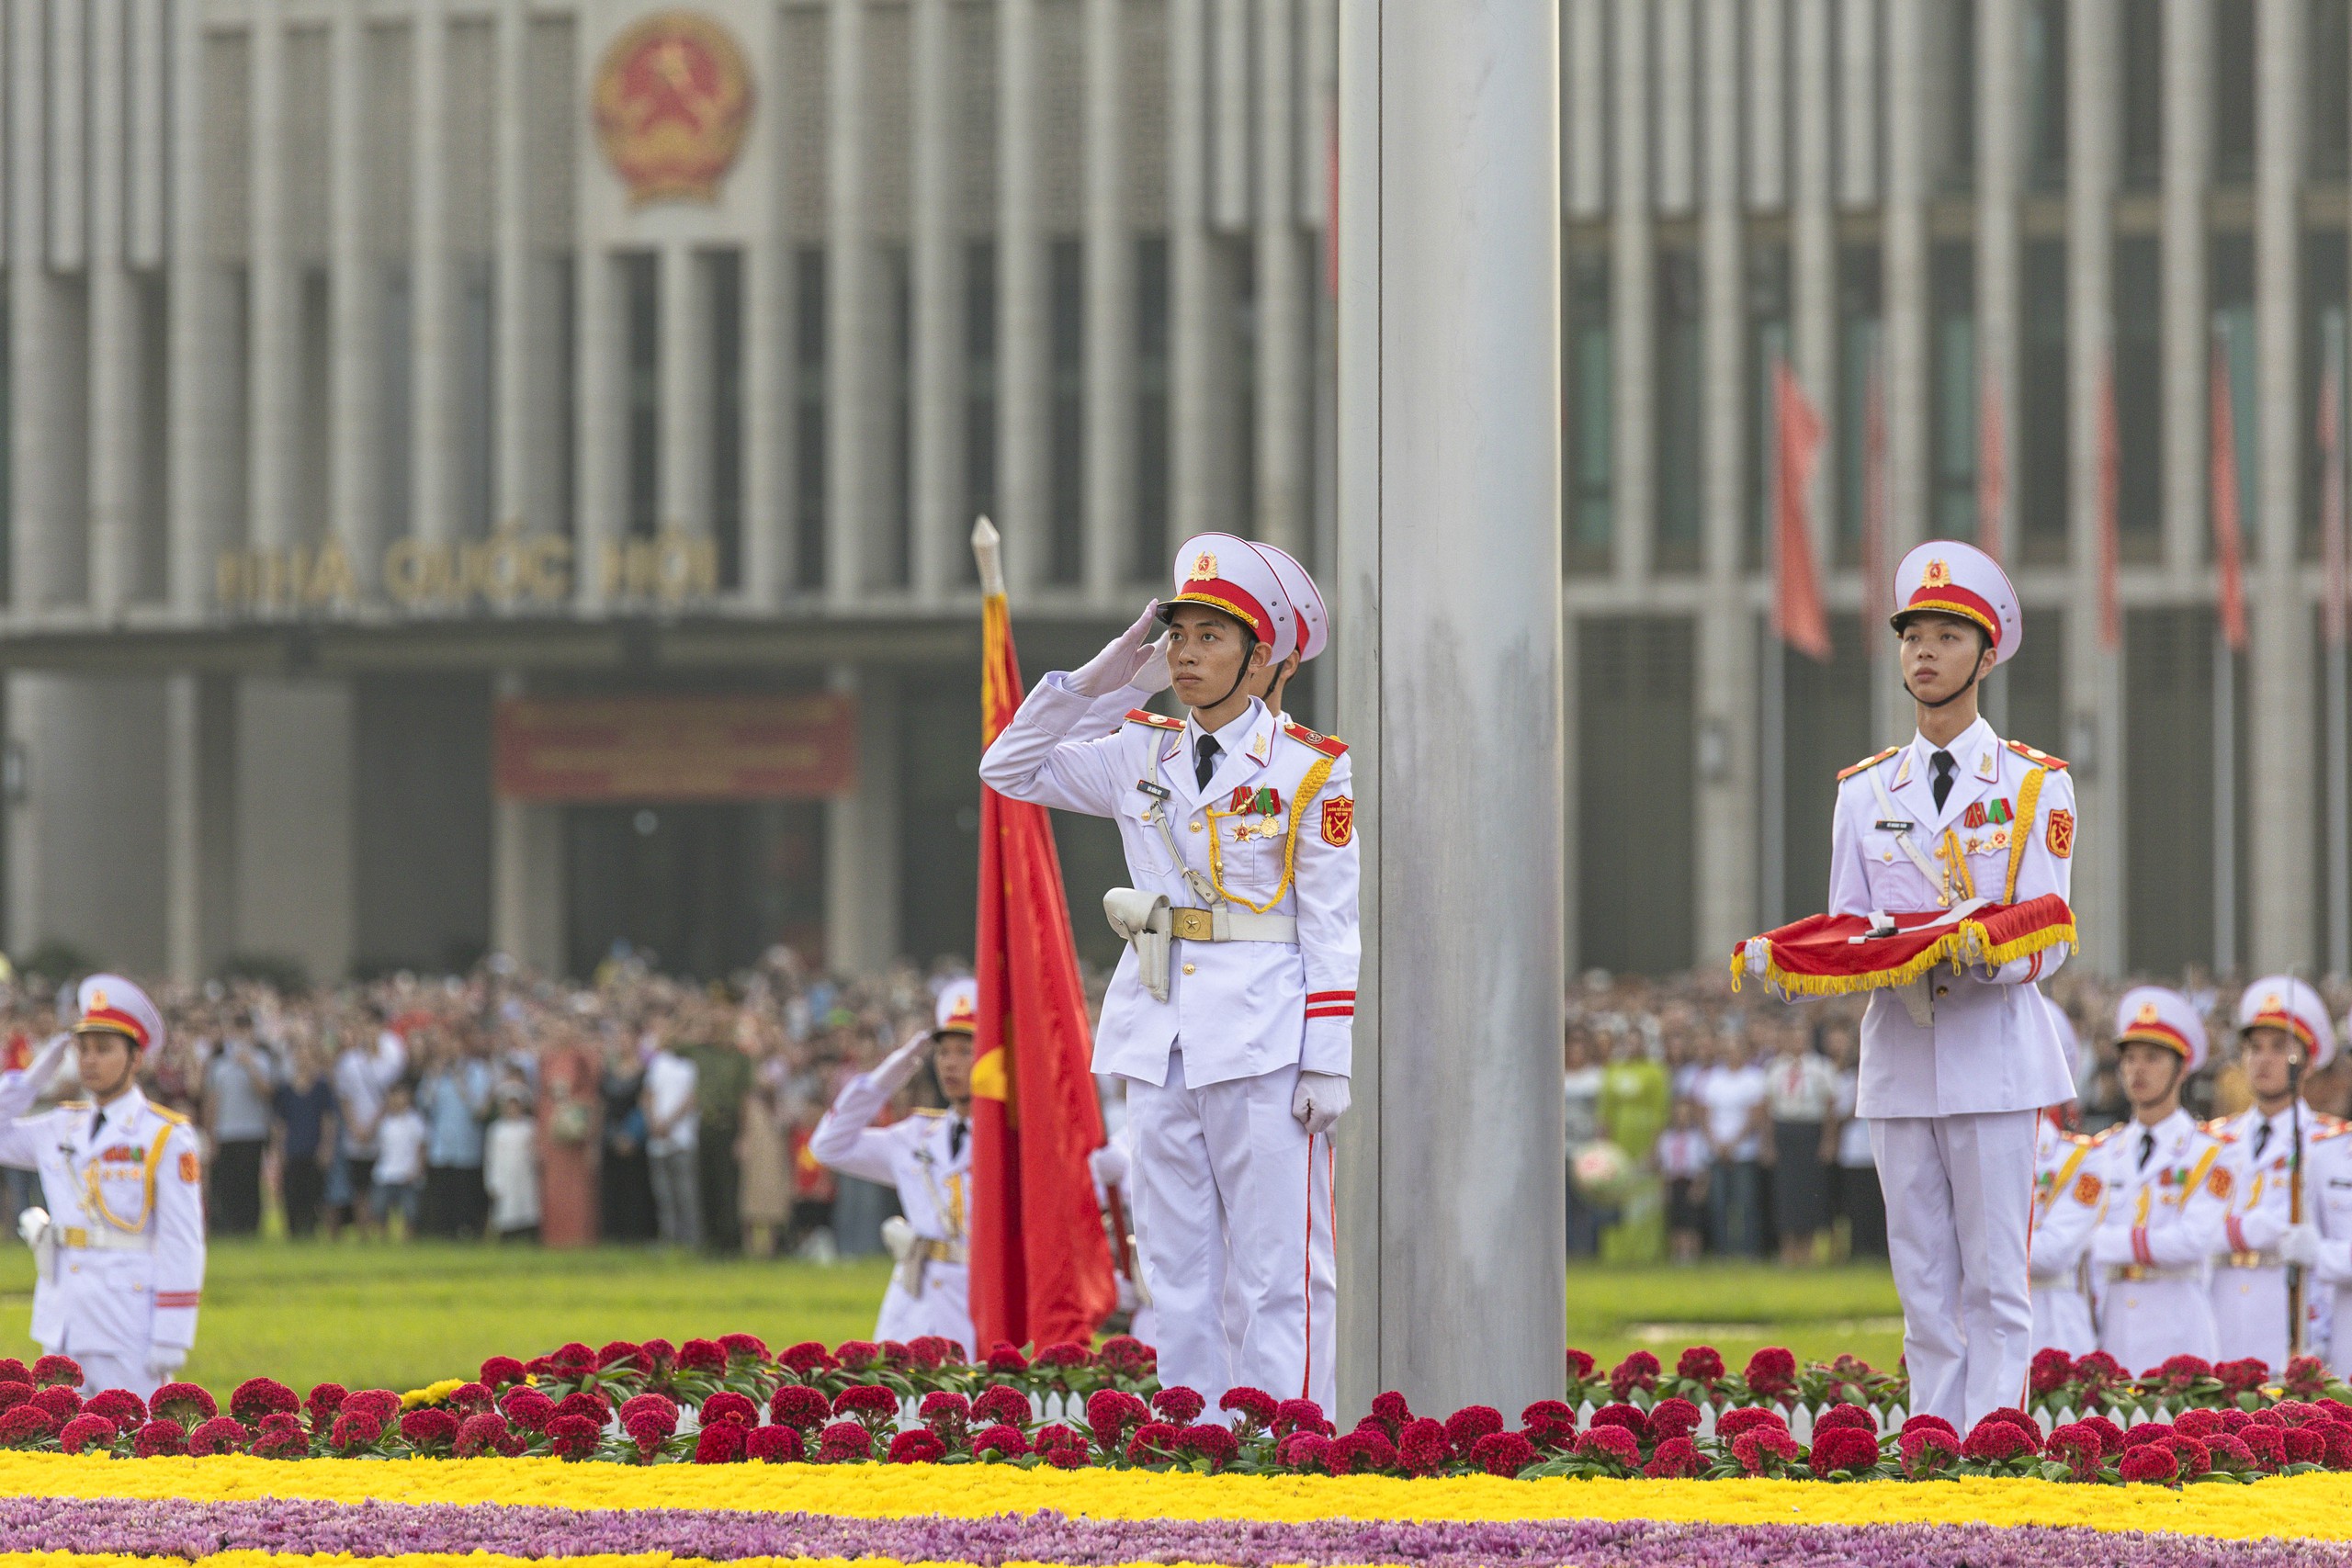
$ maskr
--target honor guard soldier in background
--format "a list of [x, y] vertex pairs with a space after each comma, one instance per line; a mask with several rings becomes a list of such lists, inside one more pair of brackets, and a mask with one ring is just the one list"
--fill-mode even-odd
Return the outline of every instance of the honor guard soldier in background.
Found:
[[2209, 1280], [2211, 1257], [2222, 1245], [2233, 1183], [2222, 1141], [2201, 1128], [2180, 1106], [2181, 1085], [2206, 1062], [2207, 1032], [2195, 1007], [2179, 993], [2159, 987], [2139, 987], [2121, 998], [2116, 1016], [2120, 1081], [2132, 1117], [2100, 1134], [2091, 1167], [2104, 1187], [2103, 1208], [2090, 1252], [2099, 1277], [2099, 1346], [2135, 1376], [2180, 1353], [2213, 1359], [2216, 1337]]
[[[47, 1211], [28, 1211], [20, 1223], [40, 1265], [32, 1314], [32, 1336], [46, 1352], [72, 1356], [84, 1369], [85, 1393], [120, 1387], [146, 1398], [181, 1368], [194, 1341], [206, 1261], [199, 1138], [185, 1117], [148, 1101], [135, 1081], [143, 1052], [161, 1048], [165, 1035], [162, 1016], [140, 987], [116, 975], [97, 975], [82, 981], [73, 1032], [49, 1042], [25, 1068], [0, 1076], [0, 1163], [38, 1171]], [[25, 1115], [61, 1063], [69, 1044], [75, 1050], [80, 1085], [89, 1099], [65, 1102], [42, 1114]]]
[[[2311, 1118], [2304, 1126], [2302, 1219], [2282, 1232], [2276, 1248], [2283, 1263], [2301, 1268], [2308, 1318], [2316, 1333], [2306, 1349], [2324, 1356], [2331, 1371], [2341, 1376], [2352, 1371], [2352, 1125], [2334, 1119]], [[2352, 1034], [2352, 1018], [2340, 1026]]]
[[[1135, 886], [1106, 896], [1106, 915], [1128, 944], [1103, 1003], [1092, 1068], [1126, 1078], [1141, 1260], [1160, 1324], [1159, 1377], [1216, 1400], [1236, 1382], [1335, 1406], [1330, 1128], [1346, 1111], [1359, 944], [1352, 790], [1345, 745], [1270, 713], [1248, 684], [1296, 649], [1297, 616], [1270, 560], [1246, 539], [1216, 533], [1189, 539], [1177, 557], [1175, 595], [1147, 613], [1080, 671], [1046, 675], [982, 759], [982, 780], [1006, 796], [1115, 819]], [[1188, 718], [1136, 711], [1109, 737], [1084, 728], [1093, 705], [1136, 680], [1159, 656]], [[1229, 1345], [1220, 1295], [1235, 1292], [1239, 1342]], [[1156, 650], [1150, 634], [1164, 621], [1168, 636]]]
[[[2038, 1112], [2074, 1094], [2064, 1041], [2034, 982], [2055, 972], [2069, 952], [2063, 942], [1996, 966], [1942, 967], [1905, 989], [1874, 991], [1863, 1021], [1856, 1114], [1867, 1121], [1887, 1213], [1890, 1261], [1902, 1303], [1915, 1410], [1942, 1416], [1964, 1431], [1994, 1409], [2020, 1404], [2035, 1344], [2028, 1271]], [[1917, 717], [1916, 736], [1842, 773], [1834, 818], [1829, 913], [1863, 916], [1959, 908], [1972, 900], [2014, 903], [2069, 892], [2075, 803], [2063, 761], [2001, 737], [1977, 714], [1979, 682], [2017, 651], [2023, 628], [2014, 589], [1995, 561], [1969, 545], [1934, 540], [1910, 552], [1895, 577], [1900, 667]]]
[[2076, 1358], [2098, 1348], [2094, 1310], [2088, 1279], [2088, 1244], [2100, 1214], [2102, 1179], [2088, 1168], [2094, 1140], [2067, 1127], [2067, 1107], [2053, 1107], [2044, 1112], [2038, 1132], [2033, 1227], [2030, 1252], [2034, 1348], [2057, 1348]]
[[[903, 1215], [885, 1223], [885, 1242], [897, 1261], [876, 1322], [875, 1339], [905, 1341], [928, 1335], [949, 1338], [971, 1353], [975, 1348], [969, 1307], [967, 1260], [971, 1190], [970, 1077], [978, 1015], [977, 982], [967, 978], [951, 982], [938, 995], [934, 1029], [906, 1043], [873, 1069], [850, 1078], [811, 1134], [807, 1147], [812, 1158], [839, 1172], [896, 1189]], [[928, 1057], [948, 1111], [922, 1110], [885, 1128], [871, 1125]]]
[[[2238, 1115], [2207, 1123], [2207, 1131], [2223, 1139], [2232, 1189], [2211, 1287], [2220, 1359], [2258, 1357], [2275, 1374], [2283, 1372], [2290, 1354], [2288, 1267], [2276, 1249], [2291, 1219], [2295, 1155], [2328, 1121], [2299, 1101], [2301, 1074], [2324, 1068], [2335, 1052], [2335, 1033], [2321, 998], [2310, 985], [2287, 975], [2257, 978], [2241, 995], [2237, 1017], [2241, 1057], [2256, 1102]], [[2306, 1288], [2301, 1303], [2308, 1341], [2321, 1291]], [[2314, 1193], [2307, 1181], [2303, 1200], [2303, 1217], [2312, 1215]]]

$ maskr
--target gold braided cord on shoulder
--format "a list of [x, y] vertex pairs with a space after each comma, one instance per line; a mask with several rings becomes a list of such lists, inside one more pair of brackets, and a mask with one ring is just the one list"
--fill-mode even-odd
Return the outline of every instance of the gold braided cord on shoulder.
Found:
[[2026, 845], [2034, 834], [2039, 798], [2047, 769], [2036, 767], [2029, 773], [2020, 788], [2018, 805], [2010, 828], [2010, 854], [2003, 897], [2003, 903], [2014, 903]]
[[1203, 806], [1209, 826], [1210, 881], [1219, 897], [1261, 914], [1272, 911], [1287, 892], [1294, 878], [1298, 828], [1305, 810], [1327, 783], [1333, 767], [1333, 759], [1320, 756], [1303, 777], [1292, 802], [1284, 844], [1283, 877], [1272, 897], [1261, 905], [1230, 892], [1222, 884], [1219, 821], [1244, 812], [1223, 812]]

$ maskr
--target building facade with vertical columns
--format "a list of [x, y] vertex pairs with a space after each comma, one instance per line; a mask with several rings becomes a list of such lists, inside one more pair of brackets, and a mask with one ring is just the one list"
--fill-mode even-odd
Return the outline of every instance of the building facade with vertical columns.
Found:
[[[684, 971], [720, 974], [781, 940], [847, 970], [968, 950], [977, 856], [978, 592], [966, 539], [979, 513], [1003, 531], [1032, 673], [1080, 660], [1159, 586], [1179, 527], [1231, 526], [1307, 547], [1318, 531], [1314, 436], [1330, 399], [1323, 250], [1333, 0], [9, 0], [0, 18], [6, 299], [0, 488], [6, 733], [5, 944], [196, 977], [239, 959], [292, 960], [312, 976], [464, 964], [490, 950], [580, 974], [624, 942]], [[1074, 884], [1114, 881], [1115, 839], [1074, 823], [1063, 844]]]
[[[1572, 960], [1588, 966], [1653, 971], [1713, 961], [1748, 931], [1822, 907], [1833, 772], [1910, 732], [1883, 612], [1891, 589], [1862, 573], [1932, 536], [1996, 544], [2026, 604], [2024, 649], [1990, 684], [1986, 708], [2003, 731], [2071, 759], [2082, 804], [2075, 886], [2087, 959], [2107, 972], [2324, 965], [2335, 945], [2324, 868], [2346, 823], [2325, 821], [2322, 525], [2331, 439], [2321, 432], [2323, 385], [2343, 377], [2352, 27], [2344, 0], [1563, 0], [1567, 446], [1566, 527]], [[1785, 362], [1828, 429], [1810, 513], [1837, 647], [1826, 664], [1774, 649], [1767, 536], [1776, 455], [1771, 376]], [[2246, 646], [2217, 653], [2215, 429], [2227, 419], [2245, 547]], [[1769, 779], [1761, 704], [1783, 693], [1780, 777]], [[2107, 388], [2112, 387], [2116, 462], [2101, 463]]]
[[[0, 507], [6, 742], [0, 942], [197, 976], [237, 957], [295, 958], [313, 975], [461, 963], [491, 948], [576, 973], [624, 941], [709, 973], [786, 940], [852, 969], [967, 947], [973, 903], [978, 600], [965, 539], [978, 512], [1002, 528], [1028, 670], [1070, 665], [1131, 617], [1186, 533], [1232, 527], [1330, 564], [1332, 0], [0, 0]], [[2110, 971], [2322, 963], [2331, 951], [2324, 755], [2321, 391], [2346, 338], [2348, 0], [1560, 0], [1566, 451], [1564, 543], [1570, 964], [1659, 972], [1708, 962], [1762, 922], [1817, 908], [1826, 885], [1830, 774], [1908, 726], [1865, 566], [1928, 536], [1996, 536], [2027, 603], [2027, 645], [1990, 694], [2004, 730], [2073, 760], [2083, 809], [2075, 883], [2088, 960]], [[1773, 367], [1785, 359], [1829, 431], [1812, 507], [1837, 651], [1768, 672]], [[2246, 544], [2247, 647], [2216, 658], [2212, 432], [2228, 407]], [[1117, 876], [1114, 840], [1072, 821], [1062, 842], [1079, 909]], [[2115, 635], [2103, 613], [2106, 389], [2113, 389]], [[1293, 706], [1332, 719], [1328, 677]]]

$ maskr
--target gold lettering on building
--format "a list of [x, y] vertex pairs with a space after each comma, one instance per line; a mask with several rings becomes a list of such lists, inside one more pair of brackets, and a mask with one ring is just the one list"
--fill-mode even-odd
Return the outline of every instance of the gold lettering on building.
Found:
[[[573, 598], [576, 551], [571, 538], [509, 522], [484, 537], [440, 543], [405, 536], [386, 547], [380, 560], [380, 598], [403, 610], [424, 613], [549, 610], [568, 606]], [[370, 599], [342, 541], [331, 537], [321, 545], [223, 550], [216, 559], [215, 604], [226, 614], [246, 615], [330, 614], [355, 609]], [[593, 560], [603, 600], [616, 608], [683, 609], [714, 599], [718, 592], [718, 545], [707, 534], [673, 526], [652, 535], [604, 541]]]

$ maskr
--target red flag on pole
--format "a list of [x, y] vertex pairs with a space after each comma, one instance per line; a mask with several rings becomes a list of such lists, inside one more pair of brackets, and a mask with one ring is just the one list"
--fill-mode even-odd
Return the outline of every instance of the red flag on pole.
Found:
[[2324, 633], [2329, 647], [2341, 646], [2346, 636], [2346, 466], [2341, 438], [2342, 378], [2341, 355], [2332, 344], [2321, 380], [2318, 420], [2318, 446], [2323, 462], [2321, 516], [2324, 568]]
[[2007, 485], [2004, 412], [1997, 381], [1988, 362], [1980, 377], [1978, 479], [1978, 547], [1997, 562], [2004, 555], [2003, 526]]
[[1776, 636], [1816, 661], [1828, 662], [1832, 648], [1814, 560], [1807, 499], [1824, 436], [1824, 425], [1783, 359], [1775, 363], [1775, 397], [1778, 442], [1775, 511], [1776, 591], [1773, 620]]
[[2219, 607], [2223, 635], [2233, 651], [2244, 651], [2247, 639], [2244, 596], [2238, 459], [2226, 336], [2217, 333], [2211, 360], [2211, 523], [2219, 586]]
[[[979, 1013], [973, 1076], [974, 1199], [970, 1227], [970, 1306], [979, 1356], [1001, 1342], [1017, 1346], [1089, 1341], [1116, 1302], [1112, 1261], [1087, 1158], [1104, 1141], [1101, 1111], [1091, 1070], [1090, 1032], [1057, 855], [1046, 810], [982, 787], [977, 953]], [[984, 599], [983, 744], [1009, 724], [1022, 699], [1023, 684], [1001, 585]]]
[[1861, 641], [1871, 660], [1879, 658], [1885, 644], [1884, 629], [1889, 613], [1889, 569], [1885, 555], [1886, 491], [1883, 384], [1879, 366], [1873, 361], [1866, 389], [1861, 507]]
[[2099, 594], [2099, 638], [2102, 649], [2111, 651], [2120, 648], [2121, 637], [2119, 581], [2120, 552], [2120, 442], [2111, 356], [2102, 371], [2098, 415]]

